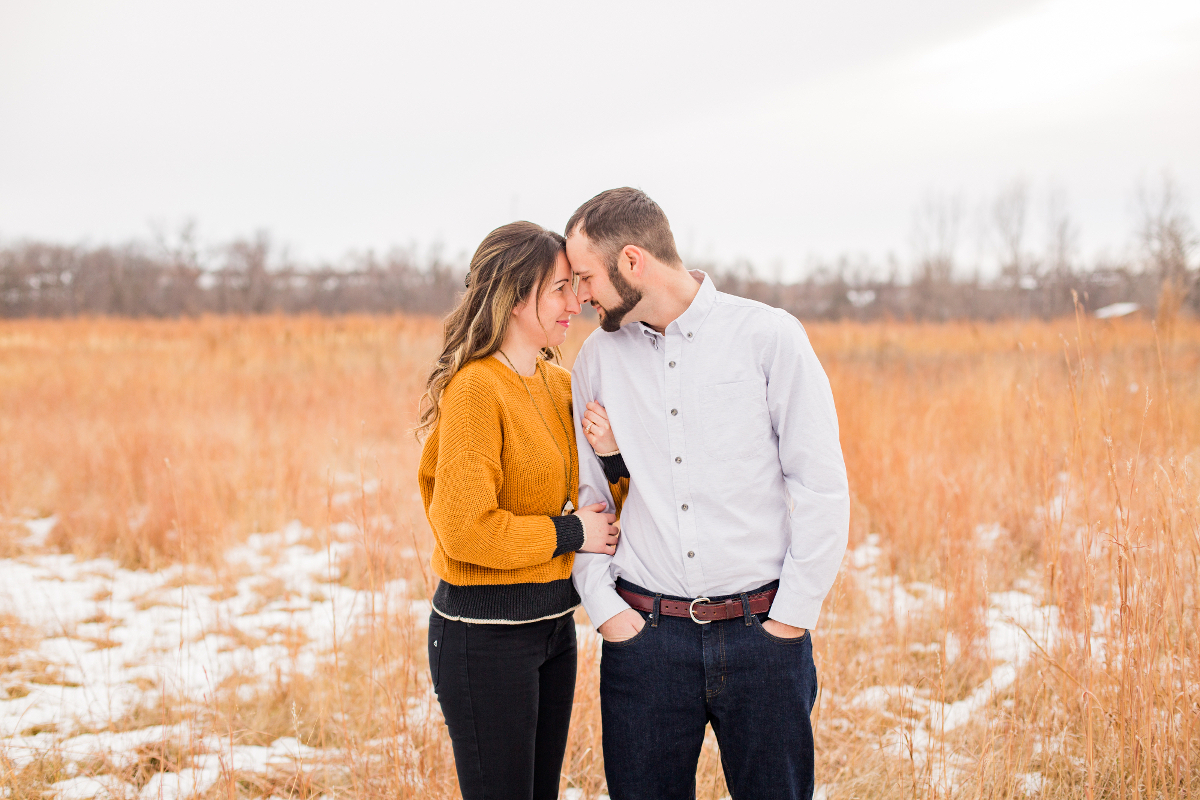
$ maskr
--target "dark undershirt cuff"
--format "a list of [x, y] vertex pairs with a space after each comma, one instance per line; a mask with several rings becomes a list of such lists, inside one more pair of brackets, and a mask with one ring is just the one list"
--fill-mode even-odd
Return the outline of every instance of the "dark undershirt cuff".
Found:
[[622, 478], [631, 478], [620, 451], [618, 453], [608, 456], [599, 456], [608, 483], [615, 484]]
[[550, 517], [555, 527], [557, 539], [557, 546], [553, 554], [554, 557], [576, 551], [583, 547], [585, 540], [583, 525], [579, 517], [573, 514]]

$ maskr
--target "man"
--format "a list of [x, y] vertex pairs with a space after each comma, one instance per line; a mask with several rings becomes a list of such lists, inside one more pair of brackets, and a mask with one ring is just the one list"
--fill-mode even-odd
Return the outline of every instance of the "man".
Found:
[[[814, 789], [811, 713], [817, 690], [810, 635], [847, 545], [849, 511], [848, 490], [831, 387], [799, 322], [781, 309], [718, 292], [705, 273], [685, 270], [663, 211], [640, 190], [624, 188], [604, 192], [581, 206], [567, 224], [567, 256], [579, 281], [578, 299], [597, 308], [602, 326], [585, 341], [573, 370], [573, 396], [580, 453], [580, 505], [612, 500], [608, 481], [622, 460], [631, 482], [621, 512], [623, 536], [615, 556], [578, 554], [572, 575], [587, 612], [603, 637], [601, 696], [606, 777], [612, 800], [694, 798], [696, 768], [707, 722], [715, 729], [728, 787], [734, 800], [811, 797]], [[623, 458], [599, 459], [584, 435], [610, 423]]]

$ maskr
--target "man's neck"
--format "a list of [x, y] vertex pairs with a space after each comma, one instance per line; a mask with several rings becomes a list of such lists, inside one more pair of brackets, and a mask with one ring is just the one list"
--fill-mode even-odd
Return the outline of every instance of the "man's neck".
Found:
[[641, 321], [660, 333], [664, 333], [666, 328], [689, 308], [700, 288], [701, 284], [684, 268], [674, 270], [664, 271], [662, 283], [652, 292], [647, 292], [643, 297], [642, 303], [647, 307], [639, 316]]

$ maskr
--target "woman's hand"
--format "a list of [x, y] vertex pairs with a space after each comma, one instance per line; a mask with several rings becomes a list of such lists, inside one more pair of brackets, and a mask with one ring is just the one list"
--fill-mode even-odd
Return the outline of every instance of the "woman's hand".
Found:
[[579, 509], [572, 513], [580, 518], [584, 529], [585, 541], [579, 552], [613, 555], [617, 546], [620, 532], [618, 528], [613, 524], [616, 518], [614, 514], [608, 513], [602, 513], [606, 503], [596, 503]]
[[596, 454], [610, 454], [619, 450], [605, 409], [598, 403], [591, 401], [586, 404], [586, 411], [582, 420], [582, 426], [586, 437]]

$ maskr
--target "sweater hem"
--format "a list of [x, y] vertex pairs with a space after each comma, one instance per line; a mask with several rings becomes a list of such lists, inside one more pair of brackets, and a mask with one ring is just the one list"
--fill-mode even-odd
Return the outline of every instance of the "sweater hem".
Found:
[[579, 607], [582, 602], [570, 577], [541, 583], [526, 583], [503, 585], [453, 585], [444, 580], [440, 581], [431, 603], [433, 610], [444, 618], [479, 623], [518, 624], [560, 617]]
[[455, 621], [477, 624], [518, 625], [556, 619], [571, 614], [582, 605], [580, 604], [565, 611], [533, 619], [512, 620], [502, 619], [481, 619], [449, 615], [433, 607], [433, 611], [445, 619]]

